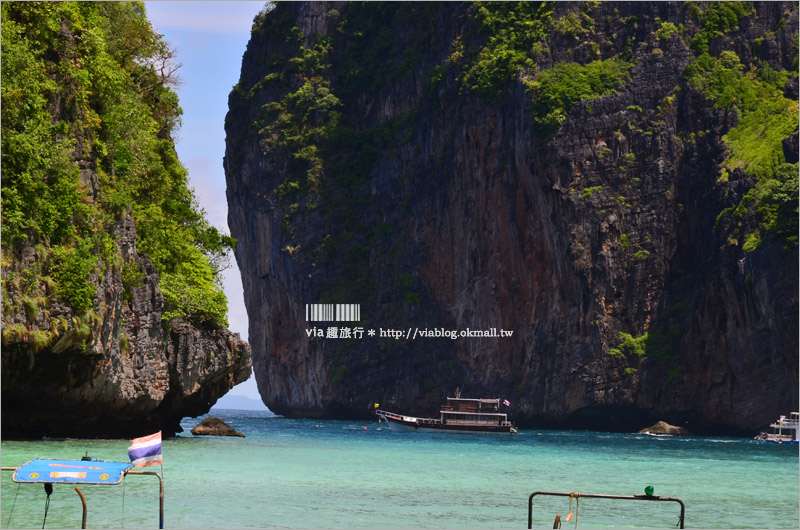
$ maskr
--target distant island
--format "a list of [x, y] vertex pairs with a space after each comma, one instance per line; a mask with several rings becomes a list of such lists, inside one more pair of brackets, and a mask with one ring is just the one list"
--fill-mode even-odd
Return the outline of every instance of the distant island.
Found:
[[262, 401], [241, 395], [235, 395], [227, 394], [219, 399], [211, 408], [212, 411], [216, 409], [252, 410], [260, 410], [269, 411]]

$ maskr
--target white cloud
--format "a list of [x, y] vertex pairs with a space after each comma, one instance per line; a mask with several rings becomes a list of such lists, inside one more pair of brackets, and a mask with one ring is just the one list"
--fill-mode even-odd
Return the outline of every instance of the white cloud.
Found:
[[266, 2], [260, 1], [148, 1], [146, 5], [147, 16], [158, 30], [162, 32], [167, 29], [178, 30], [197, 31], [207, 33], [232, 34], [245, 32], [249, 34], [254, 16], [263, 8]]

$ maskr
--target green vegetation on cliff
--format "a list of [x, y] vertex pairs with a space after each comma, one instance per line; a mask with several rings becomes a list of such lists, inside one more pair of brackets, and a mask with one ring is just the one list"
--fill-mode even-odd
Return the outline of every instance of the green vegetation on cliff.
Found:
[[460, 62], [460, 56], [464, 56], [461, 81], [466, 88], [486, 98], [495, 98], [516, 78], [520, 69], [532, 70], [537, 66], [530, 52], [540, 52], [546, 47], [545, 39], [552, 24], [553, 7], [552, 3], [528, 2], [491, 2], [474, 4], [470, 17], [471, 29], [485, 40], [482, 45], [464, 51], [463, 43], [460, 39], [453, 48], [461, 53], [453, 58]]
[[753, 6], [751, 2], [729, 1], [720, 1], [718, 2], [710, 2], [705, 10], [697, 2], [689, 2], [685, 4], [691, 17], [697, 20], [701, 26], [700, 32], [691, 40], [691, 48], [698, 53], [708, 53], [709, 41], [718, 36], [734, 29], [738, 29], [740, 18], [753, 13]]
[[460, 35], [450, 46], [454, 50], [447, 63], [459, 67], [458, 77], [462, 87], [485, 99], [495, 100], [516, 81], [522, 82], [529, 94], [535, 122], [540, 128], [543, 138], [552, 135], [569, 113], [573, 104], [582, 99], [588, 100], [612, 93], [628, 79], [633, 64], [616, 57], [584, 63], [559, 61], [550, 68], [540, 70], [537, 63], [549, 55], [548, 39], [554, 34], [578, 38], [593, 32], [593, 22], [590, 13], [597, 2], [583, 2], [580, 10], [567, 13], [554, 21], [554, 4], [550, 2], [493, 2], [473, 4], [470, 14], [469, 23], [470, 32], [483, 41], [481, 45], [465, 49], [464, 40]]
[[572, 105], [581, 100], [591, 100], [614, 92], [617, 87], [630, 78], [629, 74], [632, 64], [618, 59], [595, 60], [585, 65], [561, 62], [555, 64], [551, 69], [541, 72], [535, 81], [527, 83], [533, 95], [534, 121], [540, 126], [546, 135], [552, 134], [571, 111]]
[[722, 51], [718, 57], [712, 57], [705, 53], [687, 68], [686, 75], [690, 84], [713, 101], [717, 107], [736, 112], [739, 122], [722, 137], [729, 149], [725, 172], [741, 169], [757, 179], [756, 185], [743, 196], [739, 204], [722, 211], [718, 225], [730, 214], [738, 225], [749, 210], [755, 210], [759, 219], [759, 226], [753, 231], [742, 233], [738, 226], [734, 229], [732, 238], [741, 239], [744, 250], [749, 252], [758, 247], [765, 233], [772, 232], [782, 237], [788, 245], [796, 247], [798, 242], [798, 164], [786, 164], [782, 140], [798, 133], [798, 102], [784, 96], [783, 89], [789, 78], [788, 72], [774, 70], [764, 63], [747, 70], [733, 51]]
[[[92, 277], [121, 271], [130, 283], [141, 277], [124, 263], [115, 246], [112, 228], [129, 214], [136, 224], [138, 251], [150, 257], [161, 275], [160, 287], [170, 307], [167, 316], [184, 315], [225, 325], [227, 303], [219, 283], [219, 265], [235, 241], [208, 225], [187, 183], [187, 172], [176, 156], [172, 136], [180, 121], [181, 110], [171, 85], [176, 81], [172, 52], [148, 22], [141, 2], [3, 2], [2, 7], [2, 227], [4, 295], [11, 291], [45, 298], [46, 305], [59, 298], [79, 314], [91, 309], [97, 294]], [[23, 248], [37, 247], [36, 281], [26, 286], [19, 265]]]

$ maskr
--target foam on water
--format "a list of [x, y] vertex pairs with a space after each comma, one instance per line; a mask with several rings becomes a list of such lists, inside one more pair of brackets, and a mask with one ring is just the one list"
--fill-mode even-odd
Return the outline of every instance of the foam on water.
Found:
[[[679, 497], [686, 503], [686, 528], [799, 528], [798, 446], [780, 446], [733, 438], [681, 437], [673, 438], [578, 431], [522, 431], [516, 436], [396, 433], [376, 423], [282, 419], [257, 411], [214, 411], [248, 438], [195, 437], [187, 432], [200, 418], [184, 421], [185, 434], [164, 442], [166, 528], [525, 528], [529, 493], [539, 490], [627, 495], [642, 494], [646, 484], [654, 484], [656, 495]], [[157, 526], [157, 482], [151, 477], [128, 477], [123, 486], [83, 487], [89, 510], [90, 528], [144, 528]], [[675, 503], [582, 499], [578, 507], [579, 528], [668, 528], [677, 525], [679, 509]], [[126, 460], [128, 440], [3, 441], [2, 466], [17, 466], [34, 457], [77, 458], [86, 452], [101, 460]], [[42, 487], [13, 484], [10, 472], [2, 473], [2, 528], [41, 527], [45, 498]], [[46, 526], [67, 528], [80, 526], [80, 502], [71, 487], [55, 486]], [[534, 527], [550, 528], [557, 513], [565, 520], [570, 507], [568, 498], [536, 497], [534, 501]]]

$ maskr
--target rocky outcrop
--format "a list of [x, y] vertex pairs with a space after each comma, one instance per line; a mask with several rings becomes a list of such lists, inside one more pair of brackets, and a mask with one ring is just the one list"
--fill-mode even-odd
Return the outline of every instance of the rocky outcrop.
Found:
[[246, 437], [243, 433], [234, 429], [220, 418], [218, 417], [210, 417], [203, 420], [191, 430], [192, 435], [225, 436], [231, 436]]
[[[184, 318], [162, 319], [167, 309], [159, 286], [159, 276], [150, 260], [136, 250], [135, 226], [129, 217], [117, 223], [114, 233], [120, 258], [135, 265], [142, 274], [133, 285], [125, 286], [119, 268], [91, 278], [99, 293], [89, 314], [77, 315], [62, 301], [26, 313], [26, 304], [13, 304], [22, 297], [14, 291], [14, 283], [7, 282], [10, 311], [4, 312], [3, 320], [2, 377], [2, 417], [4, 437], [131, 437], [158, 430], [170, 435], [181, 431], [180, 422], [183, 417], [204, 415], [218, 399], [234, 386], [248, 378], [251, 370], [249, 345], [236, 334], [215, 325], [198, 326]], [[25, 247], [13, 267], [4, 268], [4, 279], [19, 271], [29, 269], [36, 256], [34, 248]]]
[[3, 439], [45, 437], [135, 437], [161, 430], [166, 437], [181, 431], [181, 418], [202, 415], [234, 385], [250, 377], [250, 347], [225, 327], [225, 300], [219, 284], [218, 265], [232, 241], [208, 225], [188, 185], [186, 171], [178, 160], [172, 136], [181, 112], [173, 85], [172, 51], [149, 24], [142, 5], [121, 2], [73, 3], [3, 5], [2, 166], [2, 431]]
[[[744, 66], [766, 64], [776, 71], [792, 69], [796, 5], [757, 3], [732, 26], [716, 31], [701, 10], [713, 8], [672, 3], [556, 4], [553, 12], [535, 12], [532, 24], [503, 35], [504, 5], [315, 3], [280, 4], [256, 22], [226, 119], [229, 219], [244, 286], [256, 378], [265, 404], [285, 416], [366, 417], [372, 404], [417, 415], [435, 411], [445, 395], [460, 386], [471, 396], [507, 396], [513, 403], [512, 415], [518, 424], [623, 429], [662, 418], [690, 426], [693, 432], [756, 430], [798, 401], [798, 246], [766, 231], [759, 245], [743, 245], [744, 234], [757, 232], [758, 215], [751, 209], [732, 220], [728, 216], [757, 182], [740, 167], [724, 170], [730, 155], [723, 136], [738, 124], [737, 111], [720, 105], [687, 76], [705, 44], [713, 56], [733, 50]], [[544, 95], [544, 74], [566, 64], [578, 68], [600, 59], [629, 61], [628, 78], [613, 90], [578, 98], [544, 128]], [[361, 303], [361, 326], [379, 333], [347, 340], [308, 336], [307, 329], [339, 324], [306, 322], [305, 303]], [[380, 329], [511, 329], [512, 337], [397, 340], [381, 336]], [[546, 29], [518, 46], [526, 58], [499, 80], [492, 77], [514, 58], [513, 36], [535, 31], [539, 22]]]
[[640, 430], [637, 432], [643, 434], [664, 435], [689, 435], [690, 433], [683, 427], [671, 425], [663, 421], [658, 421], [657, 423], [649, 427]]

